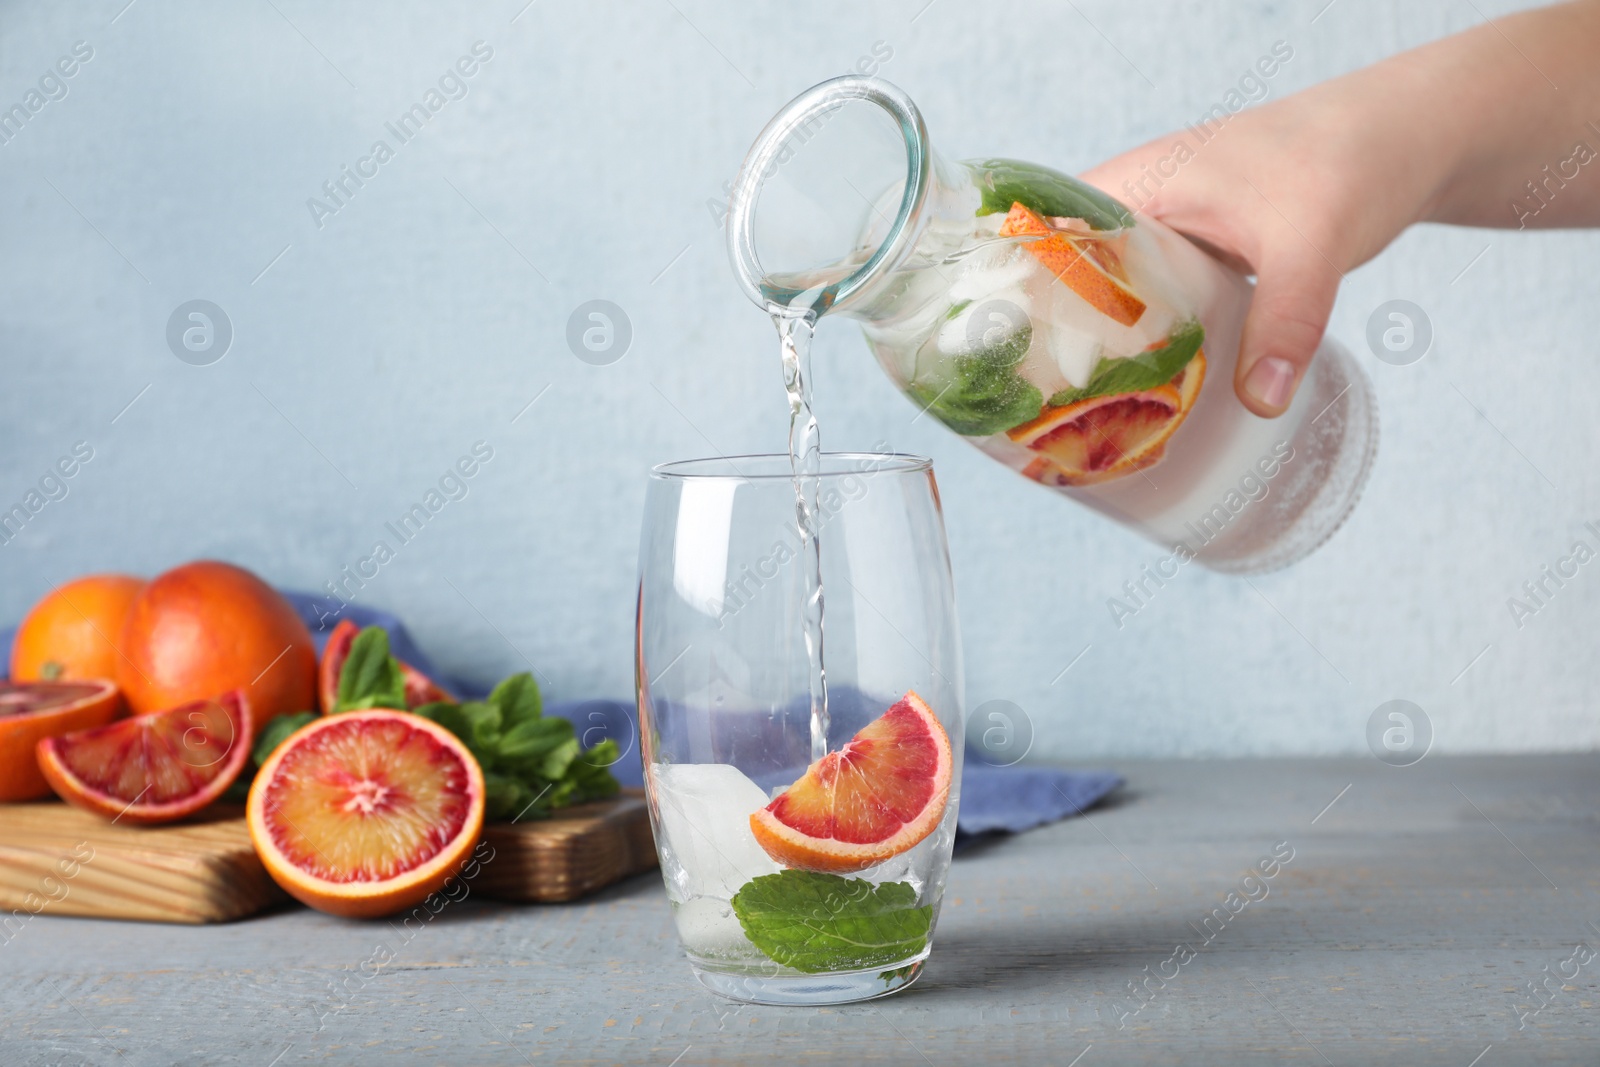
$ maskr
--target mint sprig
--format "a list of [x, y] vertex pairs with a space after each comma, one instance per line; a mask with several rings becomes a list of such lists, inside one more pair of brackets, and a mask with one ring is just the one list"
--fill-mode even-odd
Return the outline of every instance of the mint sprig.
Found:
[[334, 713], [375, 707], [406, 710], [404, 678], [397, 660], [392, 656], [386, 631], [382, 627], [370, 626], [361, 630], [354, 639], [341, 670]]
[[[411, 710], [435, 722], [459, 738], [478, 762], [485, 778], [486, 819], [491, 822], [543, 817], [564, 806], [615, 795], [621, 787], [609, 769], [622, 755], [615, 741], [607, 738], [584, 752], [569, 720], [543, 716], [541, 691], [531, 673], [523, 672], [503, 680], [483, 701], [433, 702]], [[390, 654], [387, 633], [380, 626], [365, 627], [356, 637], [341, 672], [335, 713], [370, 707], [405, 709], [404, 684], [398, 661]]]
[[479, 762], [486, 782], [486, 819], [490, 822], [544, 817], [564, 806], [615, 795], [621, 787], [608, 768], [622, 757], [615, 741], [607, 738], [584, 752], [569, 720], [543, 716], [538, 684], [527, 671], [503, 680], [484, 701], [431, 703], [415, 709], [415, 713], [438, 723], [460, 738]]
[[1040, 216], [1079, 218], [1096, 231], [1110, 231], [1134, 226], [1134, 218], [1121, 203], [1093, 186], [1052, 169], [1010, 159], [989, 159], [970, 163], [977, 171], [977, 182], [982, 200], [977, 216], [1009, 212], [1013, 204], [1019, 202]]
[[885, 966], [918, 954], [927, 945], [932, 919], [932, 906], [916, 906], [916, 889], [906, 882], [880, 884], [829, 874], [791, 869], [747, 881], [732, 899], [732, 907], [748, 939], [775, 962], [808, 973], [847, 971]]
[[1040, 390], [1018, 374], [1015, 368], [1025, 358], [1032, 338], [1032, 326], [1025, 325], [1000, 341], [975, 352], [947, 357], [928, 375], [913, 378], [906, 390], [923, 408], [957, 433], [967, 436], [984, 436], [1001, 432], [1038, 416], [1044, 399]]
[[1125, 358], [1101, 358], [1096, 365], [1086, 386], [1080, 389], [1068, 388], [1050, 396], [1049, 406], [1057, 407], [1090, 398], [1136, 392], [1151, 389], [1170, 381], [1187, 366], [1200, 349], [1204, 338], [1204, 329], [1198, 320], [1189, 320], [1178, 327], [1170, 334], [1165, 346]]

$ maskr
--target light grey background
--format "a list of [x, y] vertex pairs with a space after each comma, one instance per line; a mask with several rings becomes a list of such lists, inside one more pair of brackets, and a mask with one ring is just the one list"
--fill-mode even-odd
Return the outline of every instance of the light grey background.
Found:
[[[951, 158], [1001, 153], [1074, 170], [1204, 114], [1279, 39], [1295, 56], [1268, 85], [1274, 98], [1516, 6], [1460, 2], [1148, 3], [733, 4], [704, 0], [445, 4], [116, 1], [7, 6], [0, 18], [0, 108], [16, 102], [80, 39], [95, 55], [0, 153], [0, 501], [9, 506], [80, 439], [95, 456], [0, 554], [0, 618], [16, 619], [50, 584], [91, 569], [154, 573], [189, 557], [228, 557], [287, 587], [316, 589], [355, 561], [478, 440], [494, 458], [362, 591], [361, 601], [400, 612], [441, 664], [484, 681], [536, 662], [557, 698], [629, 694], [635, 557], [645, 470], [664, 459], [782, 448], [786, 419], [771, 325], [733, 288], [711, 202], [765, 118], [796, 92], [888, 46], [881, 72], [920, 101], [938, 147]], [[1360, 351], [1381, 399], [1384, 441], [1367, 496], [1348, 526], [1306, 563], [1249, 583], [1189, 569], [1119, 631], [1105, 602], [1162, 551], [998, 468], [896, 395], [848, 323], [825, 328], [817, 350], [819, 408], [830, 449], [879, 443], [933, 455], [943, 491], [967, 650], [970, 706], [1008, 698], [1036, 720], [1035, 756], [1364, 752], [1367, 717], [1383, 701], [1406, 697], [1428, 711], [1438, 751], [1593, 749], [1600, 738], [1593, 702], [1600, 562], [1591, 563], [1519, 630], [1506, 602], [1600, 519], [1593, 314], [1600, 233], [1528, 234], [1422, 228], [1350, 278], [1335, 313], [1335, 332]], [[368, 147], [479, 39], [494, 56], [338, 213], [316, 226], [306, 202]], [[1368, 313], [1393, 298], [1415, 300], [1433, 318], [1434, 350], [1410, 367], [1380, 365], [1362, 345]], [[168, 315], [192, 299], [214, 300], [233, 322], [232, 349], [209, 367], [182, 363], [166, 346]], [[568, 314], [595, 298], [626, 309], [634, 338], [620, 362], [595, 367], [568, 351]]]

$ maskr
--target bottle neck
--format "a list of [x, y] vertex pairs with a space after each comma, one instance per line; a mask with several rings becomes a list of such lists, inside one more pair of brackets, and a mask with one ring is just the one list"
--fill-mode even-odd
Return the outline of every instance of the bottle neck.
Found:
[[[764, 309], [785, 308], [814, 316], [851, 310], [863, 304], [882, 288], [885, 279], [910, 256], [925, 225], [929, 195], [938, 181], [938, 167], [930, 147], [925, 124], [913, 101], [899, 88], [877, 78], [846, 76], [820, 83], [794, 99], [766, 125], [747, 155], [734, 182], [728, 213], [729, 254], [736, 278], [749, 297]], [[898, 188], [873, 202], [861, 244], [830, 264], [782, 274], [764, 268], [757, 251], [756, 236], [762, 187], [812, 139], [820, 125], [845, 106], [864, 103], [877, 106], [890, 116], [904, 151], [905, 169]], [[829, 206], [840, 212], [859, 210], [859, 204], [843, 203]]]

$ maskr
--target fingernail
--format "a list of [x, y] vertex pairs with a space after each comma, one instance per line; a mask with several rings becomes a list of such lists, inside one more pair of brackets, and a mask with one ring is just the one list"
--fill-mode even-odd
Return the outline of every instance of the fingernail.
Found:
[[1294, 366], [1286, 360], [1276, 357], [1262, 358], [1251, 370], [1244, 383], [1246, 391], [1265, 407], [1280, 408], [1288, 403], [1295, 378]]

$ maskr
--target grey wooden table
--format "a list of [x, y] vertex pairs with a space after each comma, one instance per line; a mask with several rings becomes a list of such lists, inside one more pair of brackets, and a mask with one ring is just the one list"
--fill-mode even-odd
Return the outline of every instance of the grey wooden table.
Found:
[[678, 954], [659, 879], [645, 875], [576, 906], [508, 907], [467, 899], [417, 929], [341, 921], [297, 908], [225, 927], [191, 928], [37, 917], [0, 947], [0, 1064], [13, 1064], [578, 1063], [824, 1063], [1273, 1064], [1438, 1064], [1453, 1067], [1599, 1063], [1600, 934], [1600, 756], [1436, 758], [1399, 770], [1370, 759], [1123, 763], [1130, 785], [1112, 804], [1080, 819], [975, 846], [957, 857], [927, 973], [901, 996], [832, 1010], [744, 1007], [701, 991]]

